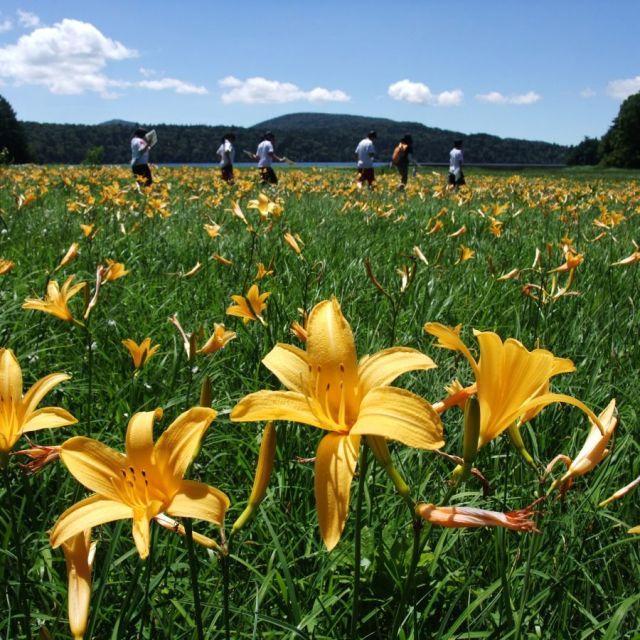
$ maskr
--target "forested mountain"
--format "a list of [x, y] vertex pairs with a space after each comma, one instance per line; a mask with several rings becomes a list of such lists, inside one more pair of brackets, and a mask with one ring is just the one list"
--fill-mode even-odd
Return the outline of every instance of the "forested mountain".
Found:
[[[147, 124], [142, 126], [156, 129], [159, 142], [152, 152], [152, 161], [160, 163], [182, 163], [217, 162], [215, 152], [225, 131], [236, 132], [237, 160], [242, 160], [242, 149], [254, 151], [263, 132], [269, 128], [276, 136], [276, 153], [300, 162], [353, 161], [356, 144], [372, 128], [379, 134], [376, 144], [380, 160], [388, 160], [396, 143], [406, 133], [412, 133], [416, 159], [421, 162], [446, 162], [454, 138], [464, 139], [465, 160], [470, 163], [563, 164], [568, 148], [551, 143], [501, 138], [485, 134], [465, 134], [425, 126], [421, 124], [358, 116], [305, 113], [285, 115], [247, 128], [227, 126]], [[33, 159], [41, 163], [80, 163], [89, 156], [104, 163], [127, 163], [130, 158], [130, 138], [136, 124], [119, 120], [113, 120], [99, 125], [77, 125], [22, 122]]]

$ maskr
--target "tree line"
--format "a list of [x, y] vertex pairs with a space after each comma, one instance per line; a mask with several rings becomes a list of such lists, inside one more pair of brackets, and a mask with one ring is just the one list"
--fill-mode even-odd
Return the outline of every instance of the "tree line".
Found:
[[[242, 160], [242, 150], [254, 151], [264, 131], [269, 130], [276, 135], [276, 152], [298, 162], [353, 162], [355, 145], [372, 128], [379, 134], [376, 143], [379, 159], [383, 161], [390, 159], [394, 147], [404, 134], [409, 133], [413, 136], [416, 160], [425, 163], [446, 163], [454, 139], [464, 139], [465, 158], [469, 164], [602, 164], [607, 166], [640, 167], [640, 93], [625, 100], [609, 131], [602, 139], [588, 138], [573, 147], [537, 141], [503, 138], [486, 134], [466, 134], [426, 126], [420, 123], [345, 115], [307, 113], [289, 114], [248, 127], [191, 125], [147, 124], [146, 128], [156, 128], [159, 142], [152, 152], [152, 161], [159, 163], [217, 163], [216, 151], [225, 132], [232, 131], [236, 134], [237, 160]], [[10, 104], [0, 95], [0, 161], [73, 164], [127, 164], [130, 159], [130, 140], [137, 123], [116, 120], [97, 125], [56, 124], [19, 121]]]

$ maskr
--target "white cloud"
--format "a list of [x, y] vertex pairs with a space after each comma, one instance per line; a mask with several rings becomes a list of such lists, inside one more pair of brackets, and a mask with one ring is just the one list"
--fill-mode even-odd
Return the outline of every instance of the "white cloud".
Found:
[[587, 87], [580, 92], [580, 96], [584, 98], [589, 98], [594, 97], [598, 94], [591, 87]]
[[[135, 87], [156, 91], [167, 90], [182, 94], [206, 94], [208, 89], [173, 78], [165, 78], [135, 82], [111, 78], [104, 72], [108, 63], [138, 57], [137, 51], [105, 36], [92, 24], [70, 19], [64, 19], [50, 27], [40, 27], [19, 38], [16, 44], [0, 47], [0, 82], [3, 78], [13, 81], [16, 85], [28, 84], [45, 86], [51, 93], [70, 95], [94, 92], [106, 98], [114, 97], [114, 90]], [[147, 78], [152, 72], [143, 68], [140, 73]], [[27, 20], [24, 14], [20, 20]]]
[[640, 75], [633, 77], [635, 78], [615, 80], [608, 83], [606, 90], [607, 95], [619, 99], [624, 99], [640, 91]]
[[13, 24], [11, 20], [9, 19], [5, 19], [0, 22], [0, 33], [8, 32], [9, 31], [13, 28]]
[[497, 91], [493, 91], [486, 94], [478, 94], [475, 96], [478, 101], [493, 104], [502, 105], [506, 104], [521, 105], [529, 105], [539, 101], [542, 97], [537, 93], [531, 90], [525, 94], [513, 95], [507, 96]]
[[38, 16], [31, 12], [20, 10], [17, 10], [18, 17], [18, 21], [20, 25], [26, 28], [34, 28], [40, 26], [40, 20]]
[[407, 79], [405, 79], [392, 84], [388, 87], [388, 95], [395, 100], [408, 102], [414, 104], [424, 104], [434, 106], [456, 106], [462, 103], [463, 97], [463, 92], [458, 89], [450, 91], [445, 91], [438, 94], [432, 93], [429, 87], [423, 83], [419, 82], [413, 82]]
[[138, 56], [137, 52], [116, 41], [106, 37], [93, 25], [75, 20], [65, 19], [51, 27], [39, 28], [19, 38], [18, 43], [0, 48], [0, 76], [14, 80], [16, 84], [33, 84], [46, 86], [53, 94], [79, 94], [85, 91], [92, 91], [108, 96], [111, 87], [127, 84], [119, 81], [110, 79], [101, 72], [109, 60], [121, 60]]
[[253, 104], [272, 103], [284, 103], [296, 101], [321, 102], [347, 102], [351, 99], [346, 93], [340, 90], [330, 90], [319, 86], [308, 91], [301, 90], [296, 84], [267, 79], [262, 77], [254, 77], [243, 80], [230, 76], [219, 81], [219, 86], [223, 89], [222, 102], [226, 104], [237, 103]]
[[202, 86], [198, 86], [172, 78], [163, 78], [156, 80], [146, 80], [136, 83], [136, 86], [147, 89], [156, 91], [163, 90], [172, 90], [180, 94], [196, 94], [200, 95], [209, 94], [206, 88]]

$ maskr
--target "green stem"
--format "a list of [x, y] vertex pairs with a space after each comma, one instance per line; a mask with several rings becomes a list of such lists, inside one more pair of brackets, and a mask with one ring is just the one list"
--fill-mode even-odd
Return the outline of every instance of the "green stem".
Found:
[[109, 571], [111, 567], [117, 544], [124, 524], [124, 520], [120, 520], [116, 524], [114, 532], [110, 542], [100, 575], [100, 582], [92, 606], [92, 613], [90, 617], [89, 625], [86, 634], [86, 638], [92, 638], [93, 636], [102, 599], [106, 588]]
[[204, 634], [202, 620], [202, 612], [198, 582], [198, 571], [197, 560], [194, 551], [193, 542], [192, 527], [190, 519], [186, 518], [184, 522], [189, 563], [192, 590], [194, 601], [194, 614], [198, 640], [204, 640]]
[[[409, 570], [405, 581], [403, 587], [400, 600], [394, 616], [390, 638], [396, 638], [399, 632], [402, 624], [402, 618], [410, 596], [415, 597], [415, 582], [418, 563], [428, 539], [432, 526], [430, 522], [424, 529], [425, 531], [424, 537], [421, 542], [420, 538], [423, 527], [423, 523], [422, 519], [414, 513], [413, 522], [413, 540], [412, 553]], [[442, 500], [442, 504], [446, 504], [456, 491], [457, 485], [450, 485], [449, 489]]]
[[229, 559], [228, 555], [225, 554], [220, 556], [221, 565], [223, 577], [223, 621], [225, 632], [225, 640], [231, 640], [229, 607], [230, 591], [230, 582]]
[[28, 599], [25, 594], [26, 580], [22, 550], [22, 541], [18, 529], [18, 522], [9, 475], [9, 470], [7, 466], [3, 467], [3, 475], [10, 516], [11, 529], [14, 540], [14, 545], [19, 577], [18, 602], [22, 610], [24, 635], [27, 640], [31, 640], [30, 608]]
[[[140, 637], [144, 639], [144, 631], [150, 616], [150, 609], [151, 611], [149, 592], [151, 575], [153, 566], [154, 550], [156, 544], [157, 532], [158, 528], [155, 525], [152, 529], [149, 556], [145, 563], [145, 584], [143, 600], [143, 608], [141, 618], [140, 633]], [[150, 624], [149, 631], [149, 639], [153, 638], [153, 631]]]
[[351, 631], [350, 636], [352, 640], [359, 638], [358, 632], [360, 593], [361, 555], [362, 511], [362, 507], [368, 463], [368, 447], [364, 446], [362, 450], [360, 458], [360, 468], [358, 484], [358, 493], [356, 505], [354, 547], [354, 586], [352, 606], [351, 627]]

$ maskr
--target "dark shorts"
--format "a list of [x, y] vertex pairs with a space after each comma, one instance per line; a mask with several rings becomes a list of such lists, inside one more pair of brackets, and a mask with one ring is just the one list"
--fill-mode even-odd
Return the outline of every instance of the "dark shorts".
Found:
[[152, 183], [152, 178], [150, 169], [148, 164], [137, 164], [132, 166], [132, 170], [135, 177], [136, 175], [136, 179], [143, 178], [146, 186], [150, 186]]
[[362, 184], [365, 180], [368, 184], [368, 185], [372, 185], [375, 180], [374, 168], [358, 168], [358, 183]]
[[461, 170], [458, 180], [457, 178], [456, 180], [455, 174], [452, 172], [449, 173], [448, 179], [448, 183], [451, 185], [457, 186], [461, 186], [466, 184], [465, 180], [464, 175]]
[[271, 167], [260, 167], [260, 175], [262, 183], [274, 184], [278, 184], [278, 179], [274, 171]]
[[227, 165], [229, 166], [225, 166], [221, 167], [221, 176], [224, 181], [232, 183], [234, 179], [233, 172], [233, 166], [231, 165]]
[[396, 165], [398, 171], [400, 175], [402, 185], [406, 185], [408, 180], [409, 162], [403, 162]]

